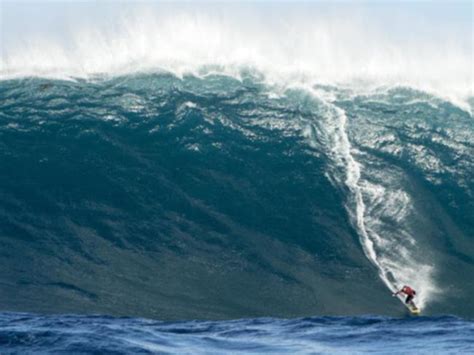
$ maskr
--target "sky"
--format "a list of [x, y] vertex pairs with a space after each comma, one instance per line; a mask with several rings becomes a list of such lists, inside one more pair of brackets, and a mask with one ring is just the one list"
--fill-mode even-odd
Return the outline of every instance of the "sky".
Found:
[[[35, 31], [53, 31], [60, 30], [57, 25], [62, 25], [64, 22], [84, 18], [96, 18], [97, 20], [115, 16], [126, 9], [135, 7], [145, 4], [151, 6], [158, 4], [186, 4], [186, 2], [169, 1], [141, 1], [81, 0], [54, 0], [50, 1], [38, 0], [0, 0], [0, 21], [3, 34], [7, 36]], [[468, 36], [472, 37], [473, 9], [472, 1], [387, 1], [383, 0], [375, 1], [315, 1], [293, 2], [262, 0], [258, 1], [240, 1], [241, 4], [252, 6], [284, 6], [297, 7], [303, 3], [309, 7], [314, 7], [334, 12], [343, 11], [349, 8], [354, 8], [358, 11], [363, 11], [375, 17], [388, 24], [403, 23], [403, 18], [417, 18], [422, 22], [438, 23], [463, 28]], [[210, 2], [197, 0], [187, 2], [196, 6], [205, 6]], [[216, 1], [223, 7], [238, 1]], [[409, 34], [411, 29], [398, 25], [399, 29]]]

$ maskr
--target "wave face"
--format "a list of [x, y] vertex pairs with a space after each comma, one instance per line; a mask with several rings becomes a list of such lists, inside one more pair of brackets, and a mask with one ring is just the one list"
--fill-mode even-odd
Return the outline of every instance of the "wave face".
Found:
[[261, 76], [243, 72], [240, 79], [219, 75], [177, 77], [171, 74], [145, 74], [93, 80], [14, 79], [0, 82], [0, 244], [1, 283], [0, 304], [2, 309], [41, 312], [100, 313], [170, 319], [209, 319], [266, 316], [301, 316], [311, 314], [402, 314], [405, 308], [391, 296], [391, 290], [408, 283], [418, 291], [418, 302], [426, 313], [448, 313], [472, 317], [474, 288], [470, 275], [474, 274], [474, 132], [471, 114], [439, 97], [406, 87], [381, 88], [363, 93], [338, 86], [321, 85], [277, 86], [261, 80]]
[[428, 354], [441, 352], [470, 353], [474, 350], [472, 337], [474, 330], [474, 322], [452, 317], [422, 317], [401, 319], [377, 316], [349, 317], [313, 317], [294, 319], [283, 319], [267, 318], [221, 321], [193, 321], [167, 322], [144, 319], [65, 315], [53, 316], [39, 316], [34, 314], [16, 313], [0, 313], [0, 331], [2, 350], [11, 353], [23, 353], [28, 352], [43, 353], [47, 352], [90, 353], [109, 351], [119, 353], [158, 353], [162, 354], [184, 353], [203, 354], [229, 352], [233, 353], [258, 354], [264, 353], [307, 354], [319, 353], [323, 354], [344, 353], [360, 354], [370, 352], [388, 354], [399, 353], [402, 346], [404, 353]]

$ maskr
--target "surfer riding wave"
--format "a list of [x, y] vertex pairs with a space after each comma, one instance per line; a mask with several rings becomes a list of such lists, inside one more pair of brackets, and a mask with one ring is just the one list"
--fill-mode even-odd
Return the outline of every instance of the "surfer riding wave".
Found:
[[413, 300], [416, 294], [416, 291], [410, 287], [406, 285], [401, 289], [392, 295], [395, 296], [396, 296], [401, 293], [406, 294], [407, 296], [405, 300], [405, 303], [409, 305], [414, 305]]

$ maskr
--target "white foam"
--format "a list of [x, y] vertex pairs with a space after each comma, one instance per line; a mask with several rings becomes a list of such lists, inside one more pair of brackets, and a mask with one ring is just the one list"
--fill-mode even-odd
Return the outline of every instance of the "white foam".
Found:
[[[371, 262], [377, 267], [380, 277], [389, 289], [393, 292], [403, 285], [409, 285], [418, 291], [416, 301], [419, 306], [423, 307], [436, 296], [437, 290], [434, 279], [435, 273], [434, 267], [428, 263], [428, 254], [419, 249], [416, 240], [404, 222], [410, 214], [411, 200], [408, 194], [397, 186], [398, 177], [384, 176], [385, 183], [368, 182], [362, 175], [363, 165], [353, 157], [356, 153], [349, 140], [347, 132], [347, 118], [345, 112], [340, 108], [327, 101], [314, 90], [307, 88], [314, 96], [324, 111], [322, 117], [318, 117], [316, 123], [319, 127], [328, 151], [328, 156], [333, 162], [333, 169], [330, 173], [331, 179], [340, 186], [347, 187], [349, 191], [347, 206], [348, 212], [359, 235], [364, 252]], [[398, 229], [394, 232], [390, 231], [389, 221], [394, 221]], [[309, 132], [304, 132], [307, 137]]]
[[[278, 6], [222, 4], [218, 6], [161, 4], [125, 6], [123, 12], [118, 11], [106, 21], [99, 16], [82, 18], [67, 17], [56, 25], [61, 35], [32, 28], [15, 32], [9, 22], [3, 26], [3, 39], [0, 63], [0, 77], [5, 78], [28, 76], [41, 76], [65, 78], [74, 77], [88, 78], [100, 74], [112, 75], [161, 70], [169, 71], [179, 76], [189, 73], [200, 75], [218, 73], [240, 77], [243, 71], [249, 68], [262, 74], [267, 82], [283, 84], [328, 83], [349, 83], [353, 85], [407, 85], [440, 93], [468, 109], [464, 99], [473, 95], [472, 61], [472, 43], [455, 28], [439, 23], [431, 27], [427, 36], [424, 28], [414, 26], [418, 22], [405, 17], [403, 26], [410, 27], [403, 36], [397, 34], [398, 28], [386, 29], [388, 23], [378, 23], [371, 14], [338, 4], [332, 12], [317, 4], [283, 5]], [[5, 6], [3, 18], [8, 19]]]

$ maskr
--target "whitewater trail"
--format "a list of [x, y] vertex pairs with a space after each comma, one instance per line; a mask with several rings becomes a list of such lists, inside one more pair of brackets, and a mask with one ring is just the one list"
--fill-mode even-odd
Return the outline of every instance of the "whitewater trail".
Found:
[[[353, 157], [361, 152], [352, 147], [349, 139], [347, 126], [348, 120], [345, 111], [313, 89], [307, 89], [317, 101], [318, 111], [314, 127], [327, 150], [327, 155], [334, 164], [329, 170], [327, 177], [335, 184], [349, 191], [346, 207], [351, 220], [359, 236], [364, 253], [373, 264], [377, 267], [379, 276], [392, 293], [405, 284], [410, 285], [417, 290], [416, 304], [423, 308], [437, 291], [433, 278], [434, 268], [423, 260], [423, 251], [418, 248], [417, 242], [408, 227], [404, 225], [404, 220], [410, 216], [411, 200], [408, 193], [404, 191], [388, 176], [384, 176], [386, 184], [369, 181], [363, 178], [362, 170], [363, 165]], [[396, 232], [388, 232], [389, 228], [384, 225], [386, 220], [396, 221], [397, 227]]]

